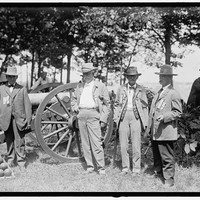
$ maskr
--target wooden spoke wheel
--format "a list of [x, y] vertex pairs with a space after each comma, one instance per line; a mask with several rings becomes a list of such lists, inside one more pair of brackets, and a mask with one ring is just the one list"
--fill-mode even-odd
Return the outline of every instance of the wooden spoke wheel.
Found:
[[[78, 83], [70, 83], [63, 85], [59, 86], [53, 90], [47, 95], [39, 106], [37, 110], [34, 124], [36, 136], [39, 143], [45, 152], [52, 157], [59, 161], [71, 163], [70, 162], [83, 162], [83, 156], [79, 131], [78, 126], [78, 122], [76, 116], [73, 112], [71, 108], [71, 102], [72, 94], [74, 90]], [[108, 125], [107, 129], [103, 136], [105, 144], [104, 145], [106, 146], [112, 133], [112, 127]]]

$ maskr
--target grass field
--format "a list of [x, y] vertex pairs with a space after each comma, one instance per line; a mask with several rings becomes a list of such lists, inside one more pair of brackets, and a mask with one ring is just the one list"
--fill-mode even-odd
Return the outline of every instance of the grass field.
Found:
[[[21, 173], [17, 172], [14, 178], [8, 179], [1, 179], [0, 184], [0, 195], [3, 195], [5, 191], [8, 195], [12, 192], [34, 192], [30, 195], [37, 195], [37, 192], [48, 192], [47, 194], [51, 196], [54, 192], [65, 192], [65, 196], [69, 193], [72, 195], [86, 194], [90, 195], [90, 192], [98, 193], [105, 192], [109, 195], [114, 196], [120, 195], [119, 191], [125, 194], [138, 195], [138, 193], [145, 196], [157, 192], [161, 195], [165, 192], [173, 192], [174, 194], [177, 192], [200, 192], [200, 170], [194, 166], [191, 168], [181, 168], [180, 166], [176, 166], [175, 186], [171, 188], [165, 188], [159, 179], [152, 178], [150, 174], [152, 165], [152, 157], [142, 158], [143, 167], [141, 176], [133, 176], [130, 174], [123, 176], [119, 174], [121, 170], [121, 160], [118, 148], [117, 161], [117, 166], [113, 169], [112, 156], [113, 150], [112, 145], [105, 150], [106, 172], [106, 176], [101, 176], [96, 173], [90, 174], [88, 175], [84, 174], [85, 169], [85, 165], [80, 163], [72, 164], [60, 163], [44, 153], [38, 145], [34, 146], [30, 143], [28, 143], [26, 152], [27, 154], [28, 165], [25, 171]], [[5, 144], [0, 144], [1, 153], [5, 153], [6, 149]], [[14, 168], [15, 171], [18, 168]]]

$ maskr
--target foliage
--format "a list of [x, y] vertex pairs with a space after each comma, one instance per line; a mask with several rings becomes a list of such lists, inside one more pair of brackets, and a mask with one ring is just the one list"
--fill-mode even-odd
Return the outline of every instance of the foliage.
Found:
[[190, 166], [193, 164], [199, 165], [200, 163], [200, 107], [189, 109], [184, 103], [183, 108], [183, 113], [179, 121], [178, 126], [179, 139], [177, 140], [176, 149], [176, 154], [177, 162], [185, 166]]

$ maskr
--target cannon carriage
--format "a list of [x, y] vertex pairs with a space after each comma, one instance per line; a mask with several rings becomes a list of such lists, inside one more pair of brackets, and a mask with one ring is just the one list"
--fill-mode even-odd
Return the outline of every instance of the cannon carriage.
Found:
[[[70, 83], [62, 85], [60, 84], [44, 85], [34, 91], [32, 91], [28, 94], [33, 108], [32, 131], [36, 134], [31, 134], [33, 140], [35, 136], [39, 144], [46, 153], [50, 156], [59, 161], [71, 163], [72, 162], [83, 162], [83, 155], [82, 151], [78, 125], [76, 115], [72, 110], [71, 106], [71, 102], [72, 94], [78, 83]], [[108, 124], [106, 131], [103, 133], [102, 138], [104, 146], [107, 146], [110, 140], [112, 134], [113, 128], [113, 113], [111, 112], [109, 117]], [[51, 88], [50, 92], [40, 92], [46, 88]]]

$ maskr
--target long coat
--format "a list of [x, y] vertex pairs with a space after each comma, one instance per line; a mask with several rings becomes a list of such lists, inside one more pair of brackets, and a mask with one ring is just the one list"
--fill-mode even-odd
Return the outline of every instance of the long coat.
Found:
[[[148, 120], [148, 102], [145, 89], [141, 86], [137, 84], [136, 83], [136, 88], [135, 93], [132, 100], [133, 106], [133, 115], [135, 111], [136, 112], [139, 114], [139, 117], [141, 121], [142, 129], [145, 130]], [[128, 83], [123, 85], [118, 88], [114, 105], [114, 120], [117, 124], [117, 128], [118, 126], [120, 121], [122, 121], [126, 112], [127, 108], [128, 95], [127, 92]]]
[[17, 126], [20, 131], [26, 130], [27, 126], [30, 126], [31, 120], [31, 104], [30, 100], [28, 96], [27, 89], [24, 87], [16, 83], [12, 93], [10, 93], [10, 88], [6, 85], [1, 85], [0, 88], [0, 128], [5, 132], [8, 128], [10, 123], [11, 117], [11, 115], [13, 115], [16, 121]]
[[[100, 114], [100, 121], [107, 123], [109, 114], [110, 114], [110, 100], [108, 91], [105, 85], [105, 84], [102, 83], [96, 80], [94, 82], [93, 92], [92, 90], [93, 98], [93, 99], [96, 105], [96, 107]], [[72, 110], [76, 111], [79, 109], [80, 99], [84, 86], [84, 82], [83, 84], [82, 82], [78, 84], [72, 96], [71, 107], [72, 105]]]
[[[179, 93], [170, 85], [163, 93], [159, 96], [159, 91], [154, 97], [151, 106], [148, 125], [147, 130], [146, 129], [147, 133], [151, 130], [152, 139], [155, 140], [161, 141], [166, 140], [177, 140], [178, 133], [177, 132], [177, 120], [181, 115], [182, 111], [182, 107], [181, 100]], [[160, 121], [157, 121], [156, 118], [161, 115], [163, 115], [164, 120]]]
[[187, 105], [195, 108], [196, 107], [200, 106], [200, 78], [198, 78], [193, 82], [192, 87], [188, 98]]

